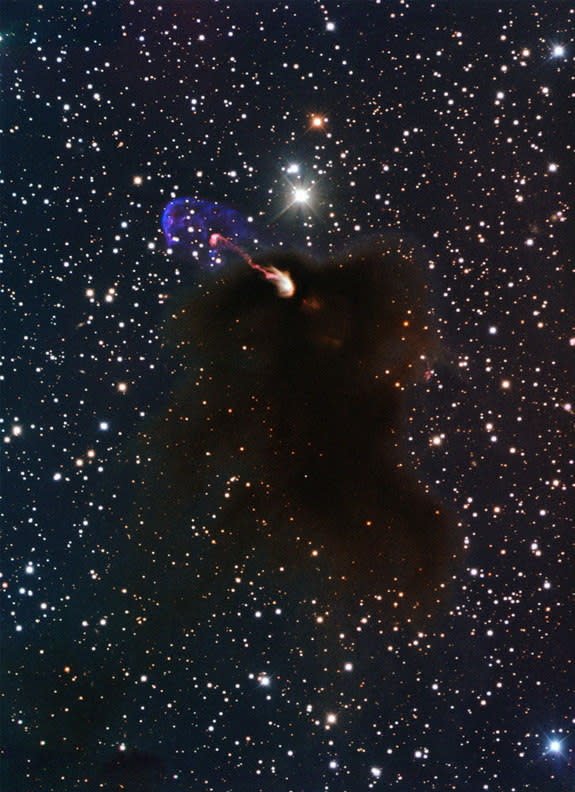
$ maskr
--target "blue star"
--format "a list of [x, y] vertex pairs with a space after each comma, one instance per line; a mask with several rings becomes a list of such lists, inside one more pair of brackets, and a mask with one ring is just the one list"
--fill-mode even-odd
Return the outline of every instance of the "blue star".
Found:
[[562, 741], [556, 738], [552, 738], [549, 742], [548, 747], [549, 752], [554, 753], [560, 753], [561, 751]]

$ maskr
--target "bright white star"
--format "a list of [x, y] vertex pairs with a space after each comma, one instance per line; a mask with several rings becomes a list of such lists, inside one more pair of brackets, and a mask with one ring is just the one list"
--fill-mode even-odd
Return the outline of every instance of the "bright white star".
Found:
[[294, 203], [308, 203], [310, 196], [310, 192], [307, 188], [301, 187], [295, 187], [293, 193], [293, 197]]

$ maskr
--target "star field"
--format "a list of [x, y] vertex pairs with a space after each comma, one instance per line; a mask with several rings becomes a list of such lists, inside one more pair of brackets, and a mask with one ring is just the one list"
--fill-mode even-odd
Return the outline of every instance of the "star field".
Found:
[[[565, 792], [573, 788], [575, 740], [573, 610], [573, 188], [574, 12], [567, 3], [303, 2], [175, 2], [21, 2], [5, 8], [2, 23], [2, 185], [5, 258], [2, 430], [4, 440], [2, 589], [3, 749], [7, 790], [113, 789], [224, 792], [353, 792], [373, 789]], [[139, 431], [164, 403], [181, 365], [166, 347], [163, 326], [170, 299], [195, 286], [195, 264], [208, 258], [202, 245], [186, 261], [167, 250], [159, 219], [167, 203], [184, 195], [232, 207], [251, 223], [262, 242], [323, 258], [366, 234], [405, 235], [424, 250], [425, 274], [444, 350], [432, 375], [411, 394], [406, 442], [418, 475], [454, 509], [462, 536], [443, 600], [433, 614], [390, 613], [376, 597], [331, 598], [319, 549], [317, 567], [282, 577], [252, 545], [240, 553], [216, 518], [242, 480], [216, 478], [201, 514], [178, 516], [177, 528], [192, 544], [172, 543], [173, 526], [142, 554], [129, 530], [137, 497], [125, 465]]]

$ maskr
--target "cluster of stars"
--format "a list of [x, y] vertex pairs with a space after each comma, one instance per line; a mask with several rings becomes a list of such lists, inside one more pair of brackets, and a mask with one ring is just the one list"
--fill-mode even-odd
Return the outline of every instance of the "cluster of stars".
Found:
[[[569, 230], [573, 221], [568, 176], [574, 148], [567, 130], [573, 54], [570, 5], [505, 4], [450, 10], [432, 3], [424, 15], [410, 2], [323, 3], [239, 4], [126, 3], [120, 10], [96, 0], [89, 3], [15, 4], [4, 23], [4, 193], [9, 221], [4, 239], [15, 265], [7, 278], [4, 362], [5, 538], [0, 588], [5, 604], [8, 751], [7, 788], [80, 789], [137, 784], [180, 790], [396, 788], [426, 790], [478, 789], [564, 792], [572, 774], [575, 720], [569, 639], [573, 619], [570, 546], [573, 410], [569, 384], [575, 338], [569, 322]], [[164, 250], [159, 220], [163, 205], [183, 193], [213, 199], [249, 212], [265, 240], [318, 253], [333, 252], [363, 233], [385, 231], [425, 242], [426, 278], [445, 347], [433, 375], [414, 392], [406, 441], [424, 480], [453, 504], [463, 532], [464, 565], [451, 573], [449, 602], [438, 618], [400, 622], [382, 614], [377, 596], [353, 604], [323, 601], [324, 552], [312, 551], [317, 581], [269, 569], [254, 547], [246, 547], [234, 578], [221, 574], [228, 530], [213, 530], [224, 497], [207, 496], [206, 514], [178, 527], [173, 547], [163, 533], [152, 548], [135, 547], [126, 528], [132, 519], [134, 479], [122, 472], [134, 438], [182, 372], [174, 371], [160, 331], [171, 296], [190, 286], [200, 247], [184, 262]], [[207, 579], [212, 585], [199, 597], [194, 587]]]

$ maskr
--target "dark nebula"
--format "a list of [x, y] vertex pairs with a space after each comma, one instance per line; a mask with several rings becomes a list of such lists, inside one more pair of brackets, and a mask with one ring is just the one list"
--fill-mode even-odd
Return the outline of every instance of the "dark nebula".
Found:
[[331, 603], [373, 596], [396, 614], [423, 604], [431, 609], [448, 578], [457, 543], [454, 518], [447, 507], [419, 480], [406, 451], [405, 422], [410, 390], [425, 379], [442, 350], [428, 305], [427, 289], [413, 250], [393, 239], [373, 238], [320, 265], [295, 253], [269, 252], [254, 261], [260, 269], [289, 274], [295, 290], [291, 297], [279, 296], [273, 280], [239, 262], [196, 286], [194, 293], [172, 304], [164, 333], [179, 375], [163, 411], [151, 418], [130, 453], [139, 461], [136, 491], [137, 512], [129, 526], [130, 537], [148, 559], [151, 579], [163, 568], [174, 578], [172, 597], [185, 611], [190, 600], [213, 588], [216, 575], [229, 582], [254, 557], [269, 576], [310, 581], [319, 574], [324, 598]]
[[101, 765], [99, 777], [100, 788], [120, 790], [128, 790], [132, 792], [156, 792], [160, 789], [160, 785], [165, 777], [165, 763], [155, 755], [138, 751], [132, 751], [118, 754]]

